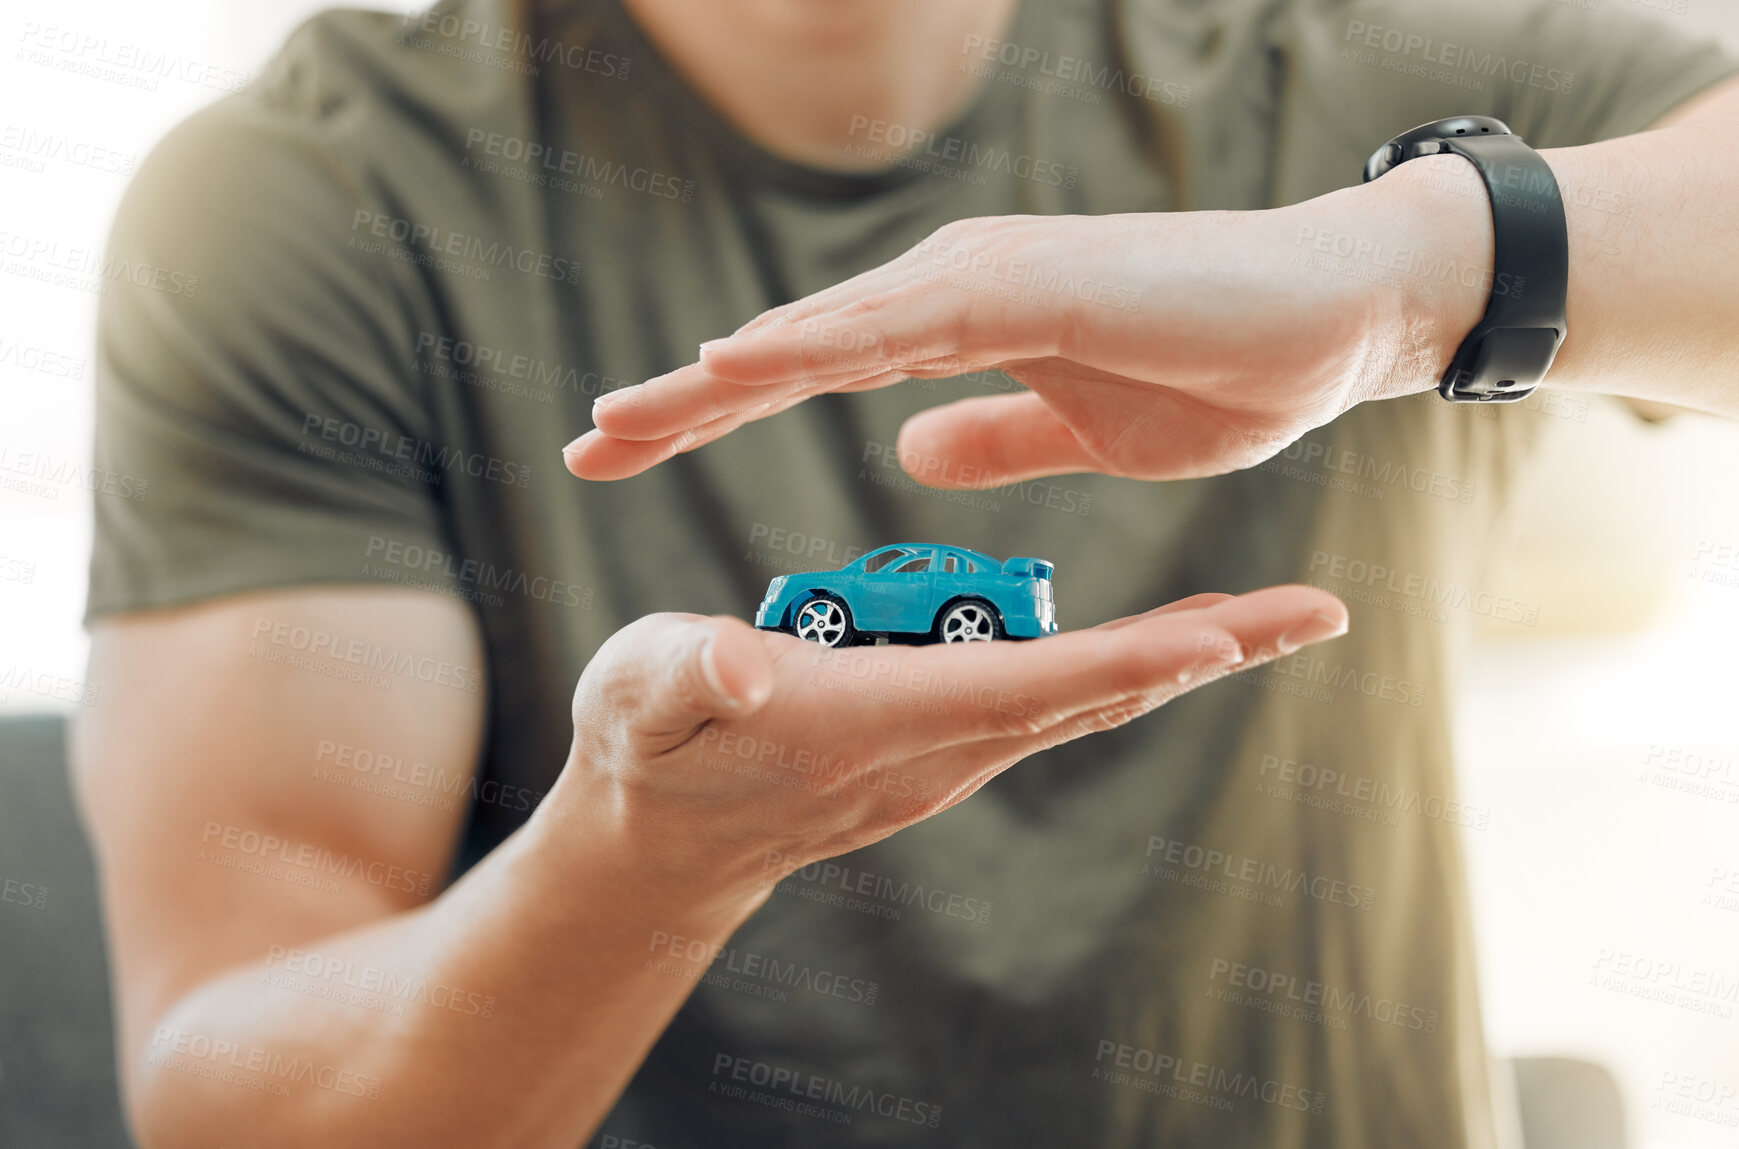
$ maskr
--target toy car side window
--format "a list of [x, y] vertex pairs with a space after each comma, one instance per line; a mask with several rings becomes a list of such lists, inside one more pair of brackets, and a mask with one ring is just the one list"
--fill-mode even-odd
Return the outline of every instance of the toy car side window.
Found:
[[874, 573], [881, 570], [896, 560], [905, 557], [908, 552], [899, 548], [892, 548], [871, 556], [865, 561], [864, 569], [866, 573]]
[[967, 573], [971, 574], [975, 574], [979, 573], [979, 568], [977, 564], [971, 560], [966, 560], [966, 565]]
[[924, 555], [912, 559], [896, 569], [893, 573], [898, 574], [921, 573], [928, 570], [931, 562], [930, 556]]
[[957, 560], [956, 556], [950, 555], [945, 557], [942, 570], [946, 573], [957, 573]]

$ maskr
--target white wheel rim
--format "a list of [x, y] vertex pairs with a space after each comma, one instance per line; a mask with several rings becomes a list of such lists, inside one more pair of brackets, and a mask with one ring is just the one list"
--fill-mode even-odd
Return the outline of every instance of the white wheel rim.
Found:
[[988, 611], [978, 604], [964, 603], [954, 607], [943, 617], [942, 638], [945, 643], [991, 641], [994, 635], [993, 621]]
[[845, 637], [846, 623], [843, 609], [836, 603], [830, 600], [820, 599], [805, 605], [799, 613], [796, 630], [799, 638], [832, 647], [840, 645]]

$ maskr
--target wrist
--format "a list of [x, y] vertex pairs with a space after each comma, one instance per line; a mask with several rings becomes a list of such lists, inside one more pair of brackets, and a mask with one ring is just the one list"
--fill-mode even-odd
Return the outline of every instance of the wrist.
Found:
[[715, 923], [729, 931], [760, 907], [783, 874], [764, 854], [745, 849], [730, 851], [714, 845], [710, 835], [698, 832], [679, 812], [652, 808], [609, 778], [585, 774], [570, 763], [561, 780], [522, 832], [533, 834], [554, 875], [570, 889], [607, 889], [613, 901], [626, 901], [661, 918]]
[[1464, 339], [1483, 318], [1493, 289], [1495, 246], [1489, 191], [1475, 166], [1460, 156], [1440, 155], [1413, 159], [1356, 190], [1369, 194], [1358, 207], [1367, 217], [1385, 221], [1390, 249], [1386, 262], [1394, 277], [1376, 286], [1396, 315], [1389, 321], [1401, 344], [1390, 377], [1376, 381], [1368, 398], [1392, 398], [1435, 389]]

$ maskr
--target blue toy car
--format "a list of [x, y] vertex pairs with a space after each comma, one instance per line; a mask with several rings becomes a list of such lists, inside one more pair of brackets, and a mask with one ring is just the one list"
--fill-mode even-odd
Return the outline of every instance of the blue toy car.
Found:
[[1004, 638], [1034, 638], [1057, 632], [1051, 584], [1053, 564], [1036, 558], [1012, 558], [1004, 563], [978, 551], [934, 544], [913, 543], [887, 546], [867, 554], [841, 569], [774, 577], [758, 610], [755, 626], [835, 647], [882, 638], [903, 643], [987, 641]]

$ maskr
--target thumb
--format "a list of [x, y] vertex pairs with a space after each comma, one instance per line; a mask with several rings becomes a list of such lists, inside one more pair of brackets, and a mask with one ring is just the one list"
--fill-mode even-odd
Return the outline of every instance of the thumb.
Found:
[[742, 717], [762, 708], [772, 693], [772, 662], [761, 635], [741, 620], [724, 616], [683, 621], [661, 644], [660, 653], [648, 661], [643, 680], [644, 691], [635, 725], [647, 736], [683, 734], [713, 718]]
[[[910, 417], [899, 432], [897, 447], [900, 459], [943, 459], [956, 465], [938, 468], [943, 475], [958, 473], [958, 468], [972, 468], [971, 487], [983, 489], [1041, 476], [1103, 470], [1102, 466], [1040, 396], [1031, 392], [1013, 395], [969, 398], [929, 409]], [[933, 481], [919, 474], [912, 477], [935, 486], [968, 485]]]

